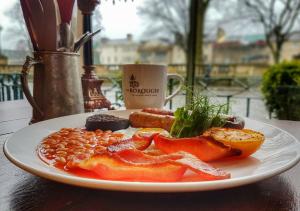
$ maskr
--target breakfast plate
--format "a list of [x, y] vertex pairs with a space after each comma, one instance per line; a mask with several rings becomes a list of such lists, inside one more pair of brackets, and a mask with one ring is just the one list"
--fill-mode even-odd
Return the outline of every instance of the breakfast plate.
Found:
[[[231, 173], [231, 179], [210, 181], [188, 182], [134, 182], [105, 180], [81, 177], [73, 175], [48, 165], [40, 160], [37, 154], [37, 147], [43, 138], [54, 132], [67, 127], [84, 127], [86, 118], [92, 115], [91, 113], [85, 113], [57, 118], [37, 123], [26, 127], [13, 134], [4, 144], [4, 152], [8, 159], [20, 168], [33, 174], [51, 180], [72, 185], [91, 188], [100, 189], [126, 191], [155, 192], [173, 192], [196, 191], [201, 191], [222, 189], [240, 186], [256, 182], [265, 179], [283, 172], [296, 165], [300, 158], [300, 143], [296, 138], [287, 132], [273, 126], [257, 121], [245, 118], [245, 127], [258, 131], [264, 134], [266, 138], [265, 142], [259, 150], [250, 157], [243, 159], [232, 159], [212, 162], [212, 165]], [[121, 110], [117, 111], [101, 111], [104, 113], [124, 118], [128, 118], [132, 110]]]

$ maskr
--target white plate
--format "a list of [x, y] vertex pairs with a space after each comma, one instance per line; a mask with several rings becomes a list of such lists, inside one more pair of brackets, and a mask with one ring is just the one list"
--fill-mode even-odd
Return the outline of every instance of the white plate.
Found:
[[[49, 134], [63, 127], [83, 127], [85, 123], [86, 118], [92, 114], [81, 114], [76, 115], [68, 116], [45, 121], [31, 125], [13, 134], [6, 142], [4, 146], [4, 150], [5, 154], [9, 160], [19, 167], [33, 174], [52, 180], [73, 185], [92, 188], [113, 190], [128, 191], [159, 192], [170, 192], [199, 191], [221, 189], [239, 186], [259, 181], [275, 175], [287, 170], [296, 164], [300, 159], [300, 144], [298, 140], [290, 134], [278, 128], [254, 120], [246, 119], [246, 127], [265, 133], [266, 139], [262, 147], [251, 157], [241, 160], [217, 162], [213, 163], [213, 165], [231, 173], [232, 179], [220, 180], [216, 181], [164, 183], [152, 182], [129, 182], [102, 180], [93, 179], [78, 177], [48, 166], [39, 159], [36, 153], [36, 148], [43, 138]], [[130, 111], [108, 111], [110, 114], [122, 117], [128, 117]]]

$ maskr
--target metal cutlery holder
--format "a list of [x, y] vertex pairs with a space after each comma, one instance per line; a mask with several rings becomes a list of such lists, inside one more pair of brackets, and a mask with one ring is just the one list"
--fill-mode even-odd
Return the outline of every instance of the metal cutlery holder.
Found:
[[[31, 123], [62, 116], [84, 112], [82, 89], [79, 70], [79, 54], [68, 52], [57, 52], [42, 51], [38, 52], [34, 52], [34, 58], [28, 56], [23, 66], [21, 78], [23, 91], [27, 99], [33, 108], [33, 114]], [[32, 66], [34, 66], [33, 87], [33, 96], [30, 91], [28, 81], [28, 74]]]

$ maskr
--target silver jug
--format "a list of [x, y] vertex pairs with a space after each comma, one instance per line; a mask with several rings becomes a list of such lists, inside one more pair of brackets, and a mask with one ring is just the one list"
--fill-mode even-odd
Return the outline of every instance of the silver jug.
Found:
[[[33, 108], [33, 114], [31, 122], [32, 123], [52, 118], [84, 112], [82, 89], [79, 71], [79, 54], [67, 52], [57, 52], [42, 51], [38, 52], [34, 52], [34, 58], [30, 57], [27, 57], [22, 69], [21, 80], [23, 91], [27, 99]], [[33, 96], [30, 91], [28, 84], [28, 74], [32, 66], [34, 66], [33, 89]]]

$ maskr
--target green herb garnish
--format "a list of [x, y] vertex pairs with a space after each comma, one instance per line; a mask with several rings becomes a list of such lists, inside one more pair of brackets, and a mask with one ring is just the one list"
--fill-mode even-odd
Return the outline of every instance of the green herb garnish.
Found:
[[206, 130], [212, 127], [221, 127], [227, 122], [223, 117], [222, 119], [222, 114], [227, 113], [228, 109], [226, 104], [222, 105], [218, 105], [210, 103], [208, 96], [195, 96], [190, 104], [183, 107], [177, 109], [174, 114], [175, 118], [175, 122], [173, 123], [170, 134], [174, 137], [180, 138], [185, 137], [190, 137], [197, 136], [201, 134]]

